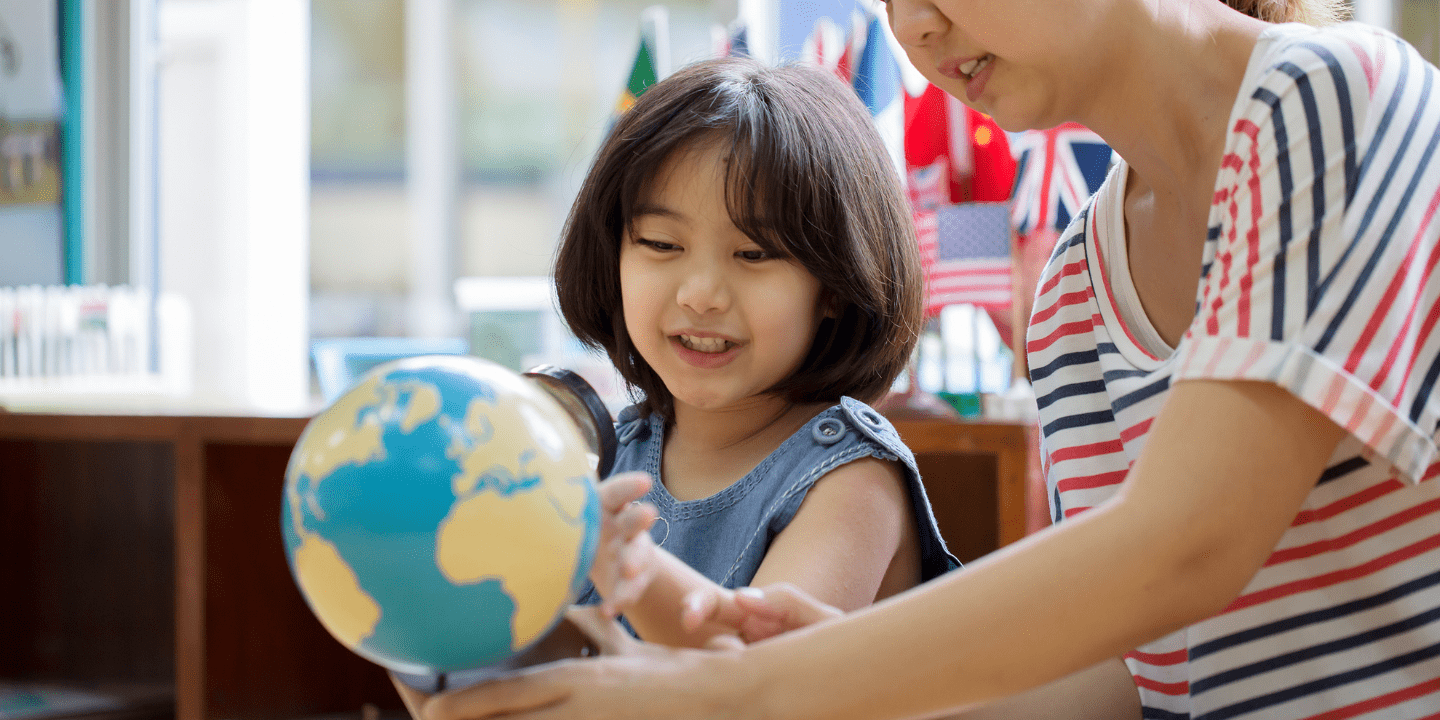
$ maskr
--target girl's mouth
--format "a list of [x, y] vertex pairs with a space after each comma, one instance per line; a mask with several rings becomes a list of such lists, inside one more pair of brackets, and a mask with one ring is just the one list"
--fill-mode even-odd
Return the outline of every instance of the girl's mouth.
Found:
[[995, 59], [993, 54], [987, 54], [981, 57], [967, 62], [961, 65], [956, 69], [967, 79], [972, 79]]
[[738, 344], [718, 337], [700, 337], [682, 334], [674, 336], [683, 347], [692, 351], [710, 354], [722, 353]]

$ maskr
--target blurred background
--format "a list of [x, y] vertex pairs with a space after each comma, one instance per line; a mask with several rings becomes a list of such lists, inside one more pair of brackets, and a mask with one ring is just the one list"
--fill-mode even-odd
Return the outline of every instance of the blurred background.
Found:
[[[363, 363], [420, 350], [488, 353], [513, 367], [544, 360], [576, 366], [614, 400], [605, 362], [574, 345], [552, 315], [545, 282], [559, 230], [585, 170], [645, 55], [655, 78], [693, 60], [742, 51], [767, 61], [859, 62], [870, 0], [526, 0], [0, 0], [0, 404], [16, 407], [147, 403], [226, 411], [305, 414]], [[1354, 17], [1401, 33], [1431, 59], [1440, 57], [1440, 0], [1360, 0]], [[1009, 346], [1008, 296], [986, 326], [970, 333], [969, 353]], [[893, 53], [908, 97], [922, 94], [901, 54]], [[946, 387], [945, 369], [932, 363], [933, 386]]]

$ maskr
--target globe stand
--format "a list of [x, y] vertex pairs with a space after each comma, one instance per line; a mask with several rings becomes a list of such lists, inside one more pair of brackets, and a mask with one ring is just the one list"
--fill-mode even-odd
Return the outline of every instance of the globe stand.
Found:
[[391, 671], [394, 677], [417, 691], [430, 694], [467, 687], [489, 680], [498, 678], [524, 668], [565, 659], [598, 656], [599, 650], [585, 633], [567, 618], [562, 617], [554, 628], [531, 646], [501, 663], [479, 669], [433, 674], [410, 674]]
[[[392, 671], [394, 677], [415, 690], [429, 694], [466, 687], [503, 676], [523, 668], [564, 659], [594, 656], [599, 651], [590, 639], [568, 618], [562, 617], [555, 627], [524, 650], [497, 664], [471, 670], [429, 674], [411, 674]], [[618, 448], [618, 441], [609, 411], [593, 387], [578, 374], [567, 369], [549, 365], [540, 365], [524, 373], [558, 401], [575, 423], [595, 459], [597, 477], [604, 480], [611, 473]]]

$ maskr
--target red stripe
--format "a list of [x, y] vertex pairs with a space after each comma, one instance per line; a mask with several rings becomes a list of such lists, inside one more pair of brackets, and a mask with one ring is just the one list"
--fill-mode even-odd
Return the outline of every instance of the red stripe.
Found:
[[1091, 320], [1066, 323], [1059, 326], [1049, 335], [1043, 338], [1027, 342], [1027, 352], [1034, 353], [1046, 348], [1061, 338], [1076, 334], [1092, 331], [1095, 325], [1093, 318]]
[[1058, 491], [1063, 493], [1077, 490], [1090, 489], [1120, 484], [1128, 473], [1128, 469], [1092, 475], [1060, 479], [1056, 485]]
[[1263, 192], [1260, 181], [1260, 164], [1258, 136], [1259, 128], [1248, 120], [1242, 120], [1237, 123], [1237, 129], [1249, 136], [1251, 143], [1250, 175], [1249, 184], [1251, 192], [1251, 211], [1250, 224], [1246, 236], [1248, 253], [1246, 269], [1239, 282], [1240, 295], [1237, 301], [1238, 325], [1237, 336], [1243, 338], [1250, 337], [1251, 290], [1254, 282], [1253, 270], [1260, 260], [1259, 253], [1259, 228], [1263, 210]]
[[[1354, 373], [1374, 337], [1387, 318], [1391, 306], [1409, 277], [1410, 268], [1422, 245], [1424, 229], [1430, 222], [1440, 201], [1439, 192], [1432, 199], [1425, 213], [1420, 232], [1410, 246], [1402, 262], [1375, 308], [1345, 364], [1345, 370]], [[1371, 387], [1378, 389], [1383, 382], [1397, 354], [1418, 306], [1412, 302], [1401, 329], [1397, 332], [1397, 342], [1393, 344], [1376, 378], [1371, 381]], [[1440, 254], [1440, 243], [1431, 248], [1424, 276], [1427, 281]], [[1422, 281], [1421, 288], [1426, 284]]]
[[[1388, 375], [1390, 369], [1405, 344], [1407, 332], [1419, 306], [1413, 301], [1403, 324], [1371, 386], [1378, 390]], [[1391, 291], [1397, 292], [1411, 260], [1423, 240], [1424, 228], [1430, 224], [1440, 203], [1440, 192], [1436, 193], [1427, 209], [1425, 217], [1406, 258], [1405, 265], [1387, 290], [1387, 301]], [[1413, 368], [1415, 360], [1414, 347], [1422, 347], [1435, 323], [1437, 315], [1440, 311], [1440, 304], [1432, 304], [1423, 325], [1422, 337], [1416, 345], [1411, 347], [1410, 361], [1407, 365], [1406, 377], [1402, 379], [1400, 392], [1395, 397], [1397, 403], [1408, 381], [1409, 368]], [[1423, 288], [1427, 286], [1440, 258], [1440, 242], [1432, 247], [1419, 287]], [[1383, 309], [1376, 311], [1366, 329], [1370, 332], [1370, 325], [1377, 325], [1384, 314]]]
[[1123, 446], [1119, 440], [1106, 441], [1073, 447], [1064, 448], [1057, 450], [1051, 454], [1051, 465], [1062, 461], [1074, 459], [1089, 458], [1123, 451]]
[[1418, 542], [1381, 556], [1360, 565], [1284, 584], [1239, 597], [1226, 608], [1224, 612], [1232, 612], [1283, 597], [1326, 587], [1363, 577], [1440, 547], [1440, 533]]
[[[1416, 347], [1423, 347], [1428, 340], [1430, 335], [1440, 318], [1440, 303], [1436, 303], [1431, 308], [1417, 336]], [[1413, 369], [1420, 356], [1418, 353], [1411, 353], [1405, 371], [1401, 377], [1401, 384], [1395, 394], [1395, 398], [1401, 398], [1412, 375]]]
[[1138, 687], [1168, 695], [1177, 696], [1187, 695], [1189, 691], [1188, 681], [1183, 681], [1171, 683], [1167, 683], [1149, 679], [1138, 675], [1134, 675], [1133, 680]]
[[1082, 507], [1070, 508], [1064, 511], [1064, 517], [1068, 518], [1091, 509], [1090, 505]]
[[1161, 654], [1153, 654], [1135, 650], [1125, 655], [1126, 658], [1134, 659], [1140, 662], [1154, 666], [1167, 666], [1185, 663], [1188, 659], [1188, 649], [1181, 649]]
[[1059, 273], [1049, 279], [1038, 291], [1038, 295], [1042, 296], [1051, 290], [1064, 278], [1078, 274], [1087, 270], [1086, 260], [1082, 259], [1062, 266]]
[[[1343, 720], [1384, 708], [1389, 707], [1440, 691], [1440, 678], [1424, 681], [1416, 685], [1308, 717], [1304, 720]], [[1430, 715], [1431, 719], [1440, 715]]]
[[1093, 296], [1093, 288], [1087, 287], [1082, 291], [1067, 293], [1060, 295], [1056, 302], [1045, 309], [1032, 314], [1031, 325], [1045, 322], [1055, 315], [1061, 308], [1086, 302]]
[[1153, 417], [1121, 431], [1120, 435], [1122, 442], [1128, 443], [1135, 438], [1145, 434], [1149, 429], [1154, 419]]
[[1090, 239], [1095, 250], [1099, 264], [1100, 274], [1108, 305], [1112, 310], [1118, 324], [1132, 346], [1138, 349], [1149, 358], [1153, 360], [1158, 359], [1142, 346], [1135, 338], [1128, 327], [1115, 309], [1117, 305], [1108, 274], [1101, 246], [1103, 243], [1100, 238], [1098, 230], [1098, 212], [1091, 212], [1091, 234]]
[[1276, 551], [1267, 560], [1263, 566], [1268, 567], [1346, 548], [1440, 510], [1440, 499], [1436, 499], [1413, 506], [1373, 523], [1366, 525], [1340, 536]]
[[1048, 217], [1050, 194], [1050, 187], [1055, 164], [1057, 130], [1044, 131], [1045, 143], [1045, 152], [1040, 194], [1039, 213], [1034, 227], [1039, 228], [1049, 227]]
[[1374, 500], [1404, 487], [1403, 483], [1393, 477], [1385, 481], [1325, 506], [1311, 510], [1304, 510], [1298, 513], [1292, 524], [1293, 527], [1328, 519], [1348, 510], [1364, 505]]

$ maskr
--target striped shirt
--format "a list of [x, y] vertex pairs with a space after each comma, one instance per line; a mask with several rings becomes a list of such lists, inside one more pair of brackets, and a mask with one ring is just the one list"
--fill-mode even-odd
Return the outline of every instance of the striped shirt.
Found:
[[1210, 214], [1195, 318], [1177, 348], [1168, 348], [1140, 309], [1125, 257], [1123, 205], [1127, 167], [1121, 163], [1062, 237], [1039, 283], [1027, 343], [1042, 425], [1043, 456], [1053, 513], [1059, 522], [1111, 498], [1136, 459], [1171, 384], [1188, 378], [1273, 381], [1349, 431], [1269, 559], [1226, 610], [1126, 655], [1148, 718], [1422, 718], [1440, 714], [1440, 495], [1435, 384], [1440, 371], [1440, 275], [1440, 159], [1440, 102], [1432, 101], [1438, 72], [1399, 38], [1372, 27], [1349, 23], [1322, 29], [1293, 24], [1268, 27], [1253, 51], [1235, 107]]

